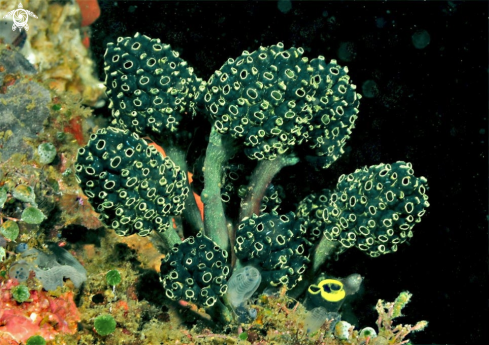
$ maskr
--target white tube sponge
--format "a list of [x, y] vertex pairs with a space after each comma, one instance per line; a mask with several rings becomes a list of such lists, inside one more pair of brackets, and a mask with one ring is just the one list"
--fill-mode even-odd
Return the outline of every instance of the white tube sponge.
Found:
[[242, 304], [251, 297], [256, 290], [260, 284], [261, 280], [261, 276], [259, 271], [254, 267], [250, 266], [246, 266], [234, 271], [234, 272], [228, 282], [228, 287], [227, 296], [230, 303], [236, 308]]

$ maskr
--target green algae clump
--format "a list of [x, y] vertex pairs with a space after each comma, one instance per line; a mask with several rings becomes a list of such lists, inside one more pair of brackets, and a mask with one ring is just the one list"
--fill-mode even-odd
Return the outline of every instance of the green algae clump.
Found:
[[110, 315], [106, 314], [102, 314], [95, 318], [94, 325], [96, 331], [98, 335], [104, 336], [108, 335], [114, 332], [116, 327], [116, 322], [114, 318]]
[[39, 224], [43, 222], [46, 217], [38, 208], [34, 207], [28, 207], [22, 212], [21, 219], [21, 220], [29, 224]]
[[45, 345], [46, 343], [45, 339], [41, 336], [37, 335], [33, 336], [32, 336], [27, 340], [26, 345]]
[[106, 275], [106, 280], [108, 285], [113, 286], [120, 284], [122, 280], [120, 273], [116, 270], [110, 270]]
[[0, 228], [0, 233], [6, 238], [12, 241], [15, 241], [19, 234], [19, 227], [16, 222], [11, 220], [6, 220]]
[[17, 302], [22, 303], [26, 301], [30, 298], [30, 294], [29, 290], [26, 286], [22, 285], [18, 285], [20, 286], [13, 287], [11, 291], [13, 297]]
[[36, 197], [34, 191], [32, 187], [26, 185], [20, 184], [13, 190], [12, 195], [15, 199], [28, 203], [35, 204], [35, 199]]

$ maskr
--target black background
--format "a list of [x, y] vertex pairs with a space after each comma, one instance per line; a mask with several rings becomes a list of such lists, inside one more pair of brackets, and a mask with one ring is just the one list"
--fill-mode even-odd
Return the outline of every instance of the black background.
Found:
[[[338, 60], [341, 65], [348, 65], [353, 82], [362, 94], [362, 84], [367, 80], [375, 80], [379, 90], [377, 98], [362, 98], [359, 116], [345, 155], [326, 172], [316, 172], [304, 163], [283, 172], [289, 178], [297, 177], [295, 198], [300, 198], [312, 188], [332, 187], [341, 173], [349, 173], [362, 166], [403, 160], [411, 162], [417, 176], [425, 176], [429, 183], [430, 206], [421, 223], [415, 226], [413, 239], [396, 253], [373, 259], [354, 249], [342, 254], [339, 261], [329, 265], [329, 273], [341, 277], [356, 272], [365, 277], [363, 293], [353, 306], [361, 328], [369, 326], [375, 327], [376, 313], [373, 308], [378, 298], [392, 302], [399, 292], [407, 290], [413, 293], [413, 299], [397, 322], [412, 324], [419, 320], [429, 320], [428, 329], [410, 337], [413, 343], [483, 344], [488, 342], [487, 323], [489, 290], [488, 285], [487, 177], [488, 45], [488, 14], [486, 2], [435, 1], [420, 2], [416, 1], [349, 2], [293, 1], [289, 13], [280, 12], [277, 1], [179, 1], [100, 1], [102, 15], [92, 27], [91, 47], [102, 79], [104, 45], [120, 36], [133, 36], [137, 31], [170, 44], [205, 80], [230, 57], [238, 57], [244, 49], [250, 51], [282, 41], [286, 46], [302, 46], [310, 59], [322, 55], [328, 59], [338, 59], [338, 49], [342, 43], [348, 43], [351, 61]], [[426, 30], [430, 36], [430, 43], [425, 49], [415, 49], [411, 37], [418, 30]]]

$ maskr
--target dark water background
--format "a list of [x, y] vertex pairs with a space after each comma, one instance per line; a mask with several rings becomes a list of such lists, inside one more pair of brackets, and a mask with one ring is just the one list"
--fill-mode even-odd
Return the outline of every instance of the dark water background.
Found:
[[[115, 41], [118, 36], [133, 36], [137, 31], [170, 44], [205, 80], [230, 57], [238, 57], [243, 50], [253, 51], [259, 47], [283, 42], [286, 48], [302, 46], [310, 59], [320, 55], [337, 59], [340, 46], [343, 51], [339, 64], [349, 66], [351, 79], [361, 94], [364, 81], [374, 80], [379, 90], [379, 97], [362, 99], [358, 120], [345, 155], [327, 171], [318, 173], [305, 164], [285, 169], [279, 178], [288, 183], [296, 199], [300, 199], [313, 188], [331, 187], [342, 173], [349, 173], [362, 166], [403, 160], [411, 162], [417, 176], [425, 176], [428, 180], [431, 206], [420, 224], [416, 225], [410, 245], [402, 245], [398, 252], [373, 259], [354, 249], [342, 254], [339, 261], [331, 264], [328, 273], [341, 277], [356, 272], [365, 277], [363, 294], [353, 306], [361, 327], [373, 326], [377, 315], [373, 308], [378, 298], [391, 301], [403, 290], [413, 293], [413, 300], [404, 311], [407, 316], [396, 320], [402, 323], [414, 323], [420, 319], [431, 322], [426, 330], [411, 337], [414, 344], [480, 344], [487, 343], [488, 290], [488, 190], [487, 136], [488, 90], [488, 14], [486, 2], [436, 1], [419, 2], [415, 1], [352, 2], [292, 1], [292, 8], [286, 14], [279, 10], [277, 1], [100, 1], [102, 16], [93, 26], [92, 49], [102, 77], [102, 56], [107, 42]], [[423, 49], [415, 49], [411, 36], [419, 30], [426, 30], [430, 36], [430, 44]]]

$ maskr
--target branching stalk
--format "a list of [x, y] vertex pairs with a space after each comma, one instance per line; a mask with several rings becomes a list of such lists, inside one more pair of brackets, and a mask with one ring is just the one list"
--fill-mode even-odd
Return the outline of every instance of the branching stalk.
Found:
[[222, 177], [223, 171], [222, 167], [228, 160], [234, 152], [231, 139], [220, 134], [212, 127], [203, 168], [205, 185], [201, 195], [201, 199], [204, 205], [204, 222], [205, 234], [211, 238], [218, 245], [229, 253], [230, 245], [223, 204], [221, 198]]
[[315, 249], [313, 255], [313, 259], [311, 273], [315, 276], [320, 268], [332, 254], [334, 254], [339, 243], [338, 241], [331, 241], [327, 239], [323, 236], [318, 244]]
[[166, 231], [162, 232], [158, 232], [154, 231], [155, 234], [156, 232], [161, 240], [163, 246], [168, 250], [170, 250], [174, 245], [179, 244], [182, 242], [180, 238], [176, 232], [173, 228], [172, 223], [169, 228]]
[[260, 205], [267, 188], [276, 174], [283, 168], [287, 166], [291, 166], [297, 164], [300, 159], [295, 156], [289, 155], [279, 155], [275, 160], [260, 160], [253, 172], [247, 189], [247, 193], [241, 203], [241, 207], [239, 221], [246, 217], [251, 217], [253, 213], [259, 215]]

